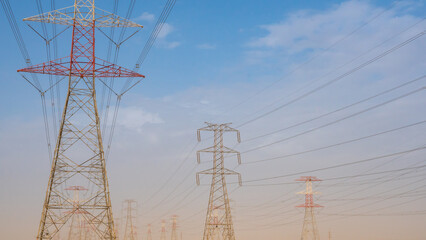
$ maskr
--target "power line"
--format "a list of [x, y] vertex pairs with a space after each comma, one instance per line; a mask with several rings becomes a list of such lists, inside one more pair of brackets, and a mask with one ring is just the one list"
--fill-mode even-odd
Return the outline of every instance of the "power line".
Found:
[[421, 121], [417, 122], [406, 125], [391, 129], [364, 136], [332, 144], [321, 147], [310, 149], [303, 151], [276, 157], [263, 159], [259, 160], [251, 161], [243, 163], [244, 164], [252, 164], [261, 162], [265, 162], [274, 160], [287, 158], [290, 157], [304, 154], [313, 152], [330, 148], [342, 145], [359, 141], [374, 137], [393, 132], [419, 125], [426, 123], [426, 119]]
[[285, 103], [261, 115], [246, 121], [236, 127], [239, 128], [253, 122], [258, 120], [283, 108], [300, 100], [338, 81], [354, 73], [375, 62], [380, 59], [401, 48], [421, 37], [426, 33], [426, 31], [422, 31], [414, 36], [398, 44], [384, 52], [350, 70], [342, 74], [337, 77], [332, 79], [309, 91], [297, 97], [292, 100]]
[[344, 110], [373, 99], [386, 94], [393, 91], [408, 85], [416, 82], [425, 78], [426, 74], [422, 76], [414, 79], [399, 85], [386, 90], [368, 97], [350, 104], [344, 106], [332, 111], [325, 113], [313, 118], [292, 125], [287, 127], [254, 137], [245, 140], [245, 142], [248, 142], [274, 134], [280, 132], [308, 123]]
[[[420, 166], [405, 168], [390, 170], [378, 172], [362, 174], [353, 175], [349, 176], [344, 176], [331, 178], [323, 179], [323, 181], [330, 181], [343, 179], [354, 178], [378, 175], [388, 173], [392, 173], [410, 170], [416, 170], [424, 168], [426, 168], [426, 165], [421, 165], [423, 166]], [[248, 186], [263, 186], [280, 185], [284, 185], [293, 184], [291, 185], [297, 184], [297, 183], [293, 181], [291, 182], [272, 183], [264, 184], [248, 185], [244, 185], [245, 187]], [[228, 183], [231, 184], [236, 184], [235, 182], [233, 183]]]
[[[9, 1], [7, 0], [1, 0], [1, 3], [10, 26], [16, 42], [27, 67], [31, 66], [33, 65], [29, 54], [18, 25], [14, 14]], [[52, 159], [52, 151], [49, 127], [49, 123], [48, 119], [45, 95], [41, 85], [38, 79], [36, 74], [32, 73], [29, 75], [31, 75], [33, 82], [32, 82], [25, 78], [25, 80], [29, 82], [32, 86], [38, 90], [40, 94], [42, 105], [42, 109], [46, 142], [48, 150], [49, 159]]]
[[[350, 32], [327, 47], [323, 49], [321, 49], [321, 51], [302, 63], [297, 66], [284, 77], [275, 81], [274, 82], [258, 91], [254, 94], [230, 108], [230, 110], [241, 105], [250, 100], [261, 93], [270, 88], [279, 82], [283, 81], [285, 79], [304, 67], [317, 58], [342, 42], [349, 38], [357, 32], [378, 18], [386, 12], [395, 6], [391, 6], [375, 15], [364, 23], [354, 29]], [[399, 3], [395, 4], [396, 5]]]
[[362, 110], [344, 117], [327, 123], [311, 129], [302, 132], [283, 139], [267, 144], [257, 147], [241, 152], [241, 154], [243, 154], [257, 150], [274, 145], [275, 144], [283, 142], [300, 136], [320, 129], [340, 122], [351, 118], [366, 112], [377, 108], [398, 100], [409, 96], [422, 91], [426, 89], [426, 87], [422, 87], [415, 90], [392, 99], [386, 101], [368, 108]]
[[389, 157], [396, 156], [403, 154], [424, 150], [426, 146], [421, 146], [423, 147], [418, 147], [410, 149], [403, 151], [393, 153], [365, 159], [351, 162], [347, 163], [339, 164], [327, 167], [320, 168], [307, 171], [302, 171], [300, 172], [283, 175], [271, 177], [263, 178], [248, 180], [245, 181], [246, 183], [251, 182], [255, 182], [269, 180], [287, 177], [294, 176], [302, 175], [307, 173], [311, 173], [321, 171], [344, 167], [358, 164], [372, 161]]
[[[138, 71], [145, 60], [155, 41], [158, 35], [161, 31], [173, 8], [176, 2], [176, 0], [167, 0], [167, 1], [162, 11], [160, 16], [157, 21], [155, 26], [143, 48], [142, 52], [141, 52], [133, 70], [137, 72]], [[123, 91], [130, 85], [133, 80], [133, 78], [128, 78], [123, 86], [122, 92]]]

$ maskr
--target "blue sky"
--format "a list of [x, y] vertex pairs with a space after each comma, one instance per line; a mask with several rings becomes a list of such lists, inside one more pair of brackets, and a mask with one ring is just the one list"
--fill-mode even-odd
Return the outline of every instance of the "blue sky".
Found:
[[[244, 62], [245, 53], [251, 49], [247, 44], [252, 40], [265, 35], [266, 31], [261, 26], [283, 21], [293, 12], [301, 9], [314, 13], [338, 5], [340, 1], [252, 1], [248, 3], [244, 1], [201, 2], [197, 1], [185, 1], [177, 3], [168, 21], [172, 29], [166, 38], [167, 43], [179, 43], [177, 47], [169, 48], [159, 40], [158, 46], [151, 51], [142, 71], [148, 77], [143, 87], [138, 87], [137, 92], [150, 97], [160, 97], [195, 86], [206, 86], [240, 82], [246, 83], [256, 81], [255, 76], [270, 70], [267, 66], [259, 65], [251, 67], [242, 66], [238, 63]], [[133, 66], [163, 6], [162, 1], [142, 1], [136, 3], [132, 16], [136, 19], [144, 13], [152, 14], [155, 20], [137, 20], [146, 27], [122, 49], [121, 65], [129, 67]], [[1, 60], [2, 71], [8, 77], [16, 80], [7, 82], [8, 86], [16, 88], [23, 92], [29, 93], [24, 87], [25, 83], [19, 79], [12, 69], [17, 69], [23, 66], [22, 58], [17, 53], [17, 46], [5, 20], [0, 23], [6, 34], [0, 39], [2, 46], [9, 46], [2, 51], [9, 57]], [[18, 21], [34, 63], [40, 62], [45, 60], [42, 47], [43, 41], [22, 22]], [[29, 7], [21, 8], [12, 2], [12, 6], [18, 19], [37, 14], [35, 3], [29, 3]], [[30, 94], [17, 95], [3, 88], [2, 96], [5, 100], [15, 96], [15, 101], [25, 107], [26, 98], [21, 96], [29, 96]], [[69, 36], [60, 38], [62, 45], [60, 49], [65, 57], [69, 51]], [[120, 1], [119, 12], [123, 16], [127, 10], [128, 1]], [[369, 1], [375, 5], [388, 8], [390, 1]], [[112, 6], [105, 3], [100, 3], [99, 7], [111, 11]], [[68, 6], [67, 1], [56, 1], [58, 7]], [[101, 57], [106, 48], [98, 47], [97, 52]], [[279, 73], [285, 70], [286, 66], [273, 69]], [[98, 45], [102, 46], [103, 37], [100, 33]], [[420, 9], [409, 13], [416, 14], [421, 14]], [[228, 72], [230, 68], [238, 68], [238, 71]], [[213, 49], [203, 49], [203, 46]]]
[[[182, 230], [187, 239], [199, 239], [202, 230], [208, 186], [195, 187], [195, 172], [208, 168], [208, 163], [197, 166], [193, 147], [199, 149], [210, 144], [208, 140], [196, 146], [196, 129], [202, 127], [204, 121], [232, 122], [237, 126], [277, 107], [347, 72], [424, 30], [425, 1], [189, 1], [178, 1], [140, 72], [147, 76], [146, 80], [125, 95], [121, 106], [108, 167], [114, 211], [119, 216], [121, 200], [134, 197], [140, 204], [140, 231], [145, 232], [147, 223], [152, 223], [156, 235], [160, 220], [174, 214], [180, 215]], [[0, 191], [10, 193], [0, 196], [0, 209], [8, 218], [0, 217], [0, 232], [15, 236], [18, 223], [26, 230], [19, 232], [19, 239], [30, 238], [35, 235], [49, 169], [40, 101], [38, 93], [15, 72], [24, 65], [5, 17], [1, 11], [0, 29], [4, 32], [1, 37], [0, 79], [0, 153]], [[426, 45], [424, 36], [354, 73], [288, 106], [240, 128], [243, 142], [236, 146], [232, 136], [226, 143], [242, 152], [295, 135], [423, 87], [426, 83], [423, 79], [387, 94], [312, 122], [253, 141], [245, 140], [307, 120], [368, 97], [423, 75], [426, 63], [423, 51]], [[365, 214], [379, 209], [378, 205], [363, 206], [365, 202], [341, 200], [366, 197], [389, 190], [395, 194], [418, 186], [425, 179], [413, 177], [379, 185], [371, 177], [357, 181], [339, 181], [336, 185], [326, 182], [318, 186], [323, 195], [319, 200], [325, 207], [319, 218], [321, 237], [325, 239], [330, 228], [336, 239], [421, 239], [426, 234], [419, 224], [425, 221], [424, 215], [400, 217], [352, 217], [341, 220], [332, 215], [357, 207], [352, 213]], [[383, 131], [426, 119], [426, 96], [424, 90], [355, 117], [264, 149], [243, 154], [242, 163], [289, 154]], [[231, 184], [229, 188], [235, 201], [234, 212], [237, 237], [250, 240], [266, 236], [270, 239], [298, 238], [302, 214], [292, 207], [303, 200], [293, 193], [302, 190], [300, 185], [237, 188]], [[425, 124], [368, 140], [286, 159], [256, 164], [244, 164], [237, 168], [245, 180], [281, 175], [364, 159], [424, 145]], [[119, 65], [132, 68], [163, 7], [164, 1], [146, 1], [137, 1], [132, 16], [133, 20], [146, 27], [126, 43], [120, 52]], [[420, 151], [393, 160], [385, 159], [363, 165], [314, 173], [323, 179], [412, 166], [424, 162]], [[34, 64], [45, 61], [44, 44], [20, 19], [37, 14], [35, 1], [27, 1], [23, 4], [10, 1]], [[424, 199], [377, 212], [382, 214], [416, 210], [425, 203]], [[69, 32], [60, 38], [59, 57], [69, 54]], [[106, 42], [102, 35], [97, 34], [97, 55], [105, 57]], [[165, 183], [164, 176], [173, 175], [173, 180], [150, 201], [146, 201]], [[174, 189], [178, 190], [160, 207], [148, 212], [157, 202], [166, 198]], [[98, 7], [111, 11], [112, 1], [97, 1]], [[125, 15], [129, 1], [120, 1], [119, 15]], [[387, 207], [401, 203], [401, 199], [391, 199], [381, 205]], [[188, 204], [181, 204], [182, 196], [193, 188], [194, 192], [187, 198]], [[57, 8], [71, 5], [70, 1], [57, 0]], [[296, 177], [289, 177], [271, 183], [292, 182]], [[237, 167], [235, 159], [228, 159], [227, 167]], [[267, 208], [255, 208], [259, 204], [266, 204]], [[381, 222], [370, 230], [370, 224]], [[18, 212], [9, 206], [20, 207]], [[354, 34], [344, 37], [359, 27]]]

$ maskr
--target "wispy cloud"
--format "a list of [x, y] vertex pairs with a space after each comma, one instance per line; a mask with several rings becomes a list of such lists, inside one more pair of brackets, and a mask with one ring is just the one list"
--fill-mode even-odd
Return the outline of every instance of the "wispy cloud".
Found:
[[[288, 15], [283, 21], [260, 26], [260, 29], [266, 31], [261, 36], [254, 38], [246, 44], [247, 49], [246, 53], [248, 62], [253, 62], [257, 63], [268, 58], [271, 59], [274, 57], [295, 63], [293, 60], [302, 58], [322, 51], [333, 45], [333, 51], [328, 51], [331, 53], [335, 52], [342, 57], [342, 56], [355, 54], [371, 47], [395, 33], [397, 29], [402, 29], [419, 20], [405, 11], [401, 14], [402, 5], [386, 10], [382, 8], [374, 6], [364, 1], [353, 0], [338, 4], [324, 11], [312, 10], [301, 10]], [[354, 29], [359, 30], [346, 39], [346, 38]], [[365, 24], [370, 21], [371, 19], [371, 23]]]
[[154, 21], [155, 17], [155, 15], [147, 12], [142, 13], [140, 16], [139, 16], [134, 19], [136, 21], [150, 21], [148, 22]]
[[200, 49], [209, 50], [216, 49], [216, 45], [208, 43], [202, 43], [204, 44], [200, 44], [196, 46], [196, 47]]
[[170, 42], [165, 42], [161, 43], [161, 46], [165, 48], [172, 49], [177, 47], [181, 45], [181, 43], [177, 41], [174, 41]]
[[165, 22], [162, 26], [161, 30], [158, 35], [159, 40], [160, 39], [163, 39], [167, 37], [170, 33], [171, 33], [176, 29], [170, 24], [166, 23]]
[[375, 8], [366, 3], [357, 1], [350, 1], [338, 5], [334, 8], [321, 12], [306, 10], [298, 11], [289, 15], [283, 22], [259, 26], [263, 29], [267, 31], [266, 35], [250, 42], [248, 46], [255, 47], [281, 47], [289, 49], [301, 50], [307, 48], [318, 48], [331, 43], [337, 35], [344, 33], [368, 19], [378, 12], [382, 11], [382, 9]]
[[147, 124], [157, 124], [164, 123], [163, 119], [161, 118], [160, 117], [158, 113], [153, 113], [147, 112], [140, 108], [136, 107], [128, 107], [126, 108], [125, 108], [120, 111], [120, 115], [118, 119], [118, 125], [119, 125], [131, 130], [141, 131], [142, 127]]
[[162, 26], [161, 30], [158, 35], [157, 37], [158, 41], [158, 46], [169, 49], [172, 49], [177, 47], [181, 45], [181, 43], [177, 41], [171, 41], [167, 39], [170, 34], [174, 32], [175, 32], [175, 28], [171, 24], [165, 23]]

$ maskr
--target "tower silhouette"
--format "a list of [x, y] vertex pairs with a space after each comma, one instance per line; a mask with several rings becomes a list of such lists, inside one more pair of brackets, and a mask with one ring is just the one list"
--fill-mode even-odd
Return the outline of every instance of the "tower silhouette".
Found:
[[148, 224], [147, 229], [147, 240], [152, 240], [152, 235], [151, 224]]
[[[223, 142], [223, 134], [226, 132], [233, 132], [237, 133], [237, 139], [240, 143], [240, 136], [239, 131], [233, 128], [229, 127], [230, 123], [222, 124], [217, 124], [207, 123], [206, 127], [198, 129], [197, 133], [198, 141], [201, 141], [200, 131], [214, 131], [214, 145], [205, 149], [199, 150], [197, 153], [197, 159], [200, 164], [200, 154], [201, 152], [213, 154], [213, 168], [197, 173], [197, 184], [200, 184], [199, 174], [205, 174], [212, 175], [211, 187], [204, 231], [203, 240], [235, 240], [235, 236], [232, 219], [225, 177], [227, 175], [238, 175], [239, 179], [239, 183], [241, 186], [241, 175], [234, 171], [225, 168], [224, 163], [224, 154], [231, 153], [237, 155], [239, 165], [241, 162], [240, 153], [225, 146]], [[220, 239], [216, 239], [216, 235], [220, 237]]]
[[320, 238], [317, 226], [315, 215], [315, 208], [321, 208], [322, 206], [314, 203], [314, 195], [320, 193], [313, 191], [312, 182], [322, 181], [316, 177], [310, 176], [303, 176], [295, 181], [301, 181], [305, 182], [306, 186], [305, 191], [298, 192], [298, 194], [305, 194], [305, 203], [301, 205], [295, 206], [299, 208], [304, 208], [305, 210], [304, 220], [302, 229], [301, 240], [320, 240]]
[[137, 202], [133, 200], [125, 200], [126, 208], [125, 210], [126, 214], [126, 219], [124, 232], [124, 236], [123, 240], [137, 240], [137, 232], [136, 221], [135, 221], [137, 214], [137, 210], [136, 206]]
[[177, 217], [178, 217], [177, 215], [173, 215], [172, 218], [172, 223], [171, 221], [172, 225], [171, 238], [171, 240], [178, 240], [177, 229]]
[[162, 220], [161, 225], [161, 231], [160, 240], [166, 240], [166, 221], [164, 220]]
[[81, 186], [71, 186], [65, 189], [65, 190], [74, 192], [73, 193], [73, 197], [71, 201], [72, 201], [74, 205], [74, 209], [72, 210], [73, 214], [71, 220], [71, 224], [69, 225], [68, 240], [78, 239], [82, 239], [86, 234], [84, 230], [85, 225], [84, 216], [82, 216], [85, 212], [80, 210], [80, 201], [79, 192], [81, 191], [85, 191], [89, 190]]
[[95, 79], [109, 77], [143, 77], [145, 76], [95, 57], [95, 29], [103, 27], [142, 27], [142, 26], [95, 7], [94, 0], [75, 0], [73, 6], [67, 7], [24, 19], [24, 21], [31, 21], [64, 25], [72, 27], [71, 52], [69, 56], [21, 69], [17, 72], [24, 72], [53, 75], [58, 75], [68, 77], [68, 89], [55, 148], [42, 214], [36, 239], [52, 239], [65, 229], [65, 225], [70, 224], [72, 217], [76, 213], [73, 202], [69, 200], [69, 193], [65, 190], [66, 186], [77, 185], [83, 185], [89, 189], [84, 196], [85, 200], [79, 202], [79, 212], [84, 213], [87, 223], [97, 239], [116, 239], [111, 204], [100, 125], [100, 122], [96, 100]]

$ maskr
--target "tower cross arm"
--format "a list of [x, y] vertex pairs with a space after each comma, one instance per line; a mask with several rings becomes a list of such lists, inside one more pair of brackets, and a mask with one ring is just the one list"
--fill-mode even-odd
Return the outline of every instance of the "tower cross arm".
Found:
[[202, 152], [212, 153], [216, 151], [216, 148], [214, 146], [210, 146], [212, 147], [205, 148], [197, 151], [198, 154]]
[[18, 70], [18, 72], [26, 72], [42, 74], [46, 74], [64, 76], [74, 76], [78, 77], [83, 75], [88, 76], [92, 76], [97, 78], [114, 77], [139, 77], [144, 78], [145, 76], [125, 68], [118, 66], [114, 64], [98, 58], [94, 58], [96, 59], [94, 66], [95, 66], [94, 72], [89, 68], [70, 68], [70, 63], [77, 64], [77, 63], [83, 66], [90, 66], [91, 62], [73, 62], [70, 56], [58, 59], [43, 63]]
[[98, 8], [96, 8], [95, 16], [96, 26], [97, 27], [136, 27], [143, 28], [143, 26], [127, 19], [125, 19], [114, 14]]
[[323, 206], [318, 204], [312, 203], [314, 204], [305, 204], [294, 206], [297, 208], [321, 208], [325, 206]]
[[[209, 168], [211, 169], [204, 170], [196, 173], [196, 179], [197, 185], [200, 185], [200, 180], [199, 175], [209, 175], [218, 174], [216, 169], [213, 168]], [[232, 170], [225, 168], [220, 172], [220, 174], [227, 175], [237, 175], [239, 180], [239, 184], [240, 186], [242, 185], [242, 181], [241, 174]]]
[[91, 26], [95, 21], [95, 27], [136, 27], [140, 28], [144, 27], [141, 25], [104, 10], [94, 7], [77, 5], [55, 10], [23, 19], [24, 21], [28, 21], [41, 22], [61, 25], [72, 26], [74, 25], [74, 19], [80, 26]]
[[225, 146], [223, 148], [223, 153], [232, 153], [239, 154], [239, 152], [233, 149], [229, 148]]

